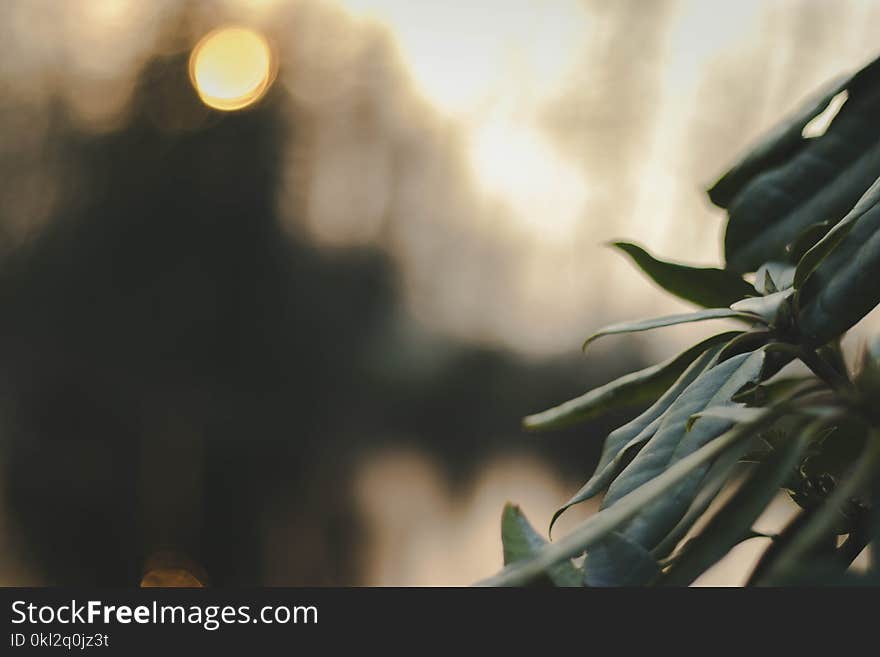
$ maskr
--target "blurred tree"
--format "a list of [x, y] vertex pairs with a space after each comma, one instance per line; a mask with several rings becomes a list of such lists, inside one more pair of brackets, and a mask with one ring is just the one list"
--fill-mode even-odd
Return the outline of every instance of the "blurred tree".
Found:
[[[289, 101], [279, 85], [256, 108], [221, 114], [201, 105], [190, 85], [182, 57], [156, 59], [144, 71], [131, 102], [131, 116], [120, 130], [100, 137], [76, 131], [59, 106], [53, 121], [53, 147], [77, 174], [64, 188], [56, 215], [33, 240], [7, 257], [0, 271], [0, 346], [6, 499], [33, 559], [52, 584], [136, 585], [145, 561], [158, 550], [177, 550], [203, 566], [211, 584], [334, 584], [358, 582], [357, 523], [347, 482], [359, 449], [403, 436], [420, 442], [463, 476], [494, 450], [509, 449], [518, 429], [515, 408], [552, 399], [583, 383], [584, 377], [573, 364], [526, 364], [506, 353], [459, 345], [424, 335], [413, 341], [401, 336], [395, 278], [384, 255], [370, 250], [322, 253], [280, 231], [274, 205], [282, 149], [300, 125], [288, 121]], [[297, 529], [285, 581], [265, 581], [263, 558], [269, 527], [281, 513]], [[596, 459], [596, 448], [583, 441], [574, 447], [554, 443], [536, 448], [572, 467]], [[425, 366], [424, 348], [443, 354], [439, 365]], [[607, 368], [620, 372], [639, 361], [636, 354]]]

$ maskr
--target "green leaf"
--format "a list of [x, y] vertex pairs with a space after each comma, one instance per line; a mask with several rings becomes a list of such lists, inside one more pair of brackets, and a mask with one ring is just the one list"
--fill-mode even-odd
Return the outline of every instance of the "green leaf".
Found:
[[600, 511], [589, 518], [561, 540], [546, 545], [531, 557], [511, 564], [495, 575], [476, 584], [484, 586], [514, 586], [526, 584], [542, 574], [547, 568], [578, 555], [595, 544], [636, 515], [646, 506], [680, 484], [695, 471], [699, 470], [730, 448], [753, 435], [761, 426], [748, 424], [738, 426], [676, 462], [669, 469], [637, 489], [619, 499], [614, 506]]
[[[735, 404], [731, 399], [740, 389], [759, 380], [763, 369], [765, 354], [763, 349], [752, 353], [735, 356], [702, 373], [669, 408], [655, 434], [610, 486], [603, 501], [603, 507], [612, 508], [623, 497], [658, 476], [673, 464], [707, 444], [732, 427], [733, 421], [720, 418], [703, 418], [696, 421], [688, 432], [686, 424], [691, 416], [711, 407]], [[650, 551], [661, 541], [683, 516], [698, 491], [699, 484], [705, 474], [705, 468], [695, 472], [675, 493], [655, 500], [620, 530], [620, 534]], [[585, 564], [585, 576], [589, 584], [594, 576], [590, 553]], [[617, 561], [617, 572], [622, 578], [628, 567], [625, 562]], [[616, 576], [606, 571], [598, 575], [597, 580], [607, 582]], [[610, 547], [600, 544], [594, 547], [593, 552], [607, 552]], [[603, 564], [616, 562], [604, 553], [599, 559]]]
[[880, 301], [880, 287], [877, 283], [880, 278], [880, 204], [871, 207], [859, 216], [848, 228], [848, 233], [837, 246], [824, 257], [799, 290], [799, 310], [797, 321], [802, 336], [809, 345], [822, 345], [840, 336], [870, 312]]
[[756, 294], [755, 289], [739, 275], [731, 271], [717, 268], [701, 268], [658, 260], [638, 245], [625, 242], [615, 242], [611, 244], [625, 253], [660, 287], [681, 298], [702, 307], [713, 308], [729, 306], [739, 300]]
[[651, 552], [657, 559], [666, 559], [691, 529], [695, 523], [706, 511], [735, 471], [738, 464], [749, 450], [750, 443], [755, 441], [743, 441], [723, 454], [711, 465], [702, 483], [699, 491], [687, 511], [675, 526]]
[[753, 271], [764, 262], [785, 259], [787, 247], [809, 226], [822, 221], [838, 222], [846, 214], [880, 174], [880, 127], [875, 119], [880, 107], [879, 67], [876, 60], [856, 75], [846, 86], [848, 98], [825, 133], [820, 137], [802, 140], [792, 135], [797, 145], [769, 167], [754, 171], [755, 175], [739, 188], [727, 204], [729, 218], [725, 238], [726, 267], [738, 272]]
[[805, 431], [799, 431], [780, 448], [773, 451], [766, 461], [756, 467], [728, 501], [713, 515], [700, 533], [685, 545], [668, 570], [661, 576], [659, 584], [665, 586], [687, 586], [712, 565], [722, 558], [735, 545], [749, 537], [752, 525], [779, 491], [780, 487], [796, 467], [817, 431], [823, 428], [819, 423]]
[[524, 418], [523, 427], [530, 431], [539, 431], [562, 428], [583, 421], [599, 417], [608, 412], [654, 400], [675, 381], [689, 365], [709, 348], [726, 343], [742, 332], [734, 331], [712, 336], [672, 358], [659, 364], [628, 374], [550, 409]]
[[570, 507], [593, 497], [605, 489], [631, 456], [654, 435], [664, 413], [687, 387], [708, 367], [712, 365], [722, 345], [715, 345], [701, 354], [653, 405], [633, 420], [613, 431], [607, 436], [599, 462], [593, 475], [580, 490], [559, 509], [555, 512], [550, 524], [550, 532], [561, 514]]
[[[590, 553], [591, 562], [590, 566], [592, 575], [587, 585], [595, 587], [604, 586], [640, 586], [650, 583], [660, 575], [660, 567], [652, 554], [643, 547], [616, 532], [611, 532], [603, 538], [603, 545], [607, 545], [608, 549], [597, 553]], [[608, 581], [602, 580], [602, 572], [616, 573], [615, 566], [618, 561], [626, 562], [629, 566], [620, 578], [616, 576]], [[606, 559], [613, 558], [615, 563], [609, 564], [600, 563], [602, 558]]]
[[775, 536], [772, 542], [763, 553], [750, 574], [745, 586], [749, 587], [753, 586], [763, 578], [767, 570], [796, 533], [804, 526], [815, 509], [800, 510]]
[[769, 295], [786, 289], [792, 286], [795, 269], [793, 265], [782, 262], [774, 261], [763, 264], [755, 274], [756, 286], [763, 295]]
[[594, 341], [603, 336], [645, 331], [679, 324], [698, 322], [712, 319], [733, 318], [739, 318], [758, 322], [763, 321], [759, 316], [743, 311], [737, 311], [727, 308], [713, 308], [689, 313], [679, 314], [655, 318], [625, 322], [611, 325], [599, 330], [588, 338], [583, 345], [584, 350]]
[[[791, 203], [772, 208], [772, 212], [762, 213], [758, 207], [761, 201], [744, 198], [731, 207], [725, 241], [726, 266], [734, 271], [743, 272], [755, 270], [763, 262], [785, 258], [788, 246], [808, 227], [827, 217], [832, 224], [841, 220], [880, 173], [880, 143], [870, 149], [857, 161], [847, 166], [833, 153], [818, 155], [796, 165], [787, 175], [796, 176], [796, 170], [817, 161], [812, 177], [819, 178], [812, 186], [799, 180], [790, 182], [777, 179], [778, 171], [765, 174], [768, 180], [758, 180], [770, 189], [760, 191], [761, 195], [773, 199], [784, 198], [790, 187], [809, 189], [808, 198], [799, 198]], [[742, 226], [745, 216], [762, 216], [763, 222]], [[826, 170], [843, 172], [831, 181], [824, 180]], [[847, 150], [848, 146], [838, 146], [838, 150]], [[858, 135], [846, 138], [858, 141]], [[880, 103], [872, 111], [880, 111]]]
[[[540, 549], [546, 545], [547, 541], [536, 532], [518, 506], [508, 503], [504, 508], [502, 515], [502, 537], [504, 560], [505, 565], [533, 557]], [[564, 587], [580, 587], [582, 575], [570, 561], [563, 561], [547, 569], [547, 575], [551, 582], [557, 586]]]
[[787, 377], [756, 385], [752, 387], [748, 387], [733, 397], [733, 401], [758, 406], [763, 406], [777, 402], [785, 398], [794, 397], [826, 389], [827, 385], [814, 377]]
[[770, 325], [774, 325], [779, 317], [781, 309], [787, 304], [794, 294], [794, 290], [791, 287], [765, 296], [753, 297], [739, 301], [730, 307], [734, 310], [748, 313], [761, 317], [764, 322]]
[[774, 127], [756, 144], [750, 147], [746, 155], [735, 164], [708, 190], [708, 197], [716, 205], [725, 209], [744, 186], [758, 174], [783, 162], [803, 147], [806, 141], [802, 135], [804, 127], [827, 108], [834, 97], [845, 89], [850, 80], [848, 76], [842, 76], [825, 85], [800, 105], [797, 110]]
[[793, 242], [786, 247], [790, 262], [797, 264], [807, 251], [817, 244], [830, 230], [835, 224], [828, 220], [812, 224], [804, 229]]
[[868, 211], [875, 207], [880, 199], [880, 179], [877, 179], [848, 214], [837, 224], [820, 240], [804, 254], [798, 263], [793, 280], [793, 284], [796, 289], [800, 289], [822, 262], [840, 244], [853, 228], [858, 220]]
[[688, 418], [686, 424], [686, 430], [690, 431], [697, 420], [701, 418], [713, 418], [727, 420], [734, 422], [752, 422], [759, 418], [765, 411], [765, 409], [742, 406], [727, 406], [722, 406], [712, 407], [700, 412], [696, 413]]
[[724, 346], [718, 357], [718, 361], [724, 361], [735, 355], [755, 351], [763, 347], [768, 348], [775, 343], [773, 343], [774, 334], [764, 325], [760, 324], [734, 338]]
[[[719, 406], [710, 408], [695, 414], [689, 417], [685, 428], [689, 431], [697, 420], [701, 418], [715, 418], [729, 420], [733, 422], [754, 422], [766, 412], [766, 408], [759, 408], [743, 406]], [[831, 404], [823, 404], [811, 403], [795, 409], [797, 413], [816, 418], [832, 418], [841, 414], [841, 407]]]
[[688, 432], [687, 424], [690, 417], [709, 408], [735, 405], [731, 397], [745, 386], [759, 381], [766, 353], [762, 349], [755, 352], [737, 355], [700, 374], [669, 408], [655, 436], [638, 456], [615, 481], [605, 500], [605, 505], [610, 506], [619, 498], [660, 473], [669, 465], [726, 430], [732, 425], [734, 421], [708, 418], [697, 422]]

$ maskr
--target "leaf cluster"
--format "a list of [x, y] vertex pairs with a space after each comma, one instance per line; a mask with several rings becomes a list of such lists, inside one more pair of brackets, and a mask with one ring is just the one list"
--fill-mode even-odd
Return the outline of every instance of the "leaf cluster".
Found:
[[[507, 506], [502, 521], [505, 568], [482, 584], [521, 585], [539, 582], [561, 586], [688, 585], [742, 541], [759, 536], [752, 527], [776, 495], [785, 490], [802, 510], [769, 544], [748, 582], [755, 585], [880, 582], [876, 562], [861, 576], [847, 569], [869, 543], [880, 548], [880, 340], [866, 346], [854, 367], [848, 367], [839, 348], [841, 337], [880, 302], [880, 59], [826, 87], [758, 142], [707, 191], [711, 201], [726, 211], [723, 267], [707, 268], [662, 260], [636, 244], [620, 241], [613, 244], [659, 287], [701, 308], [689, 313], [625, 322], [602, 328], [587, 338], [584, 347], [607, 336], [722, 318], [739, 319], [743, 328], [713, 335], [662, 363], [622, 377], [557, 406], [523, 419], [527, 431], [543, 431], [576, 424], [637, 403], [648, 408], [607, 435], [598, 466], [583, 486], [553, 516], [549, 530], [566, 509], [604, 493], [599, 511], [554, 543], [542, 539], [517, 507]], [[808, 125], [833, 109], [837, 110], [822, 135], [809, 135]], [[787, 374], [796, 361], [806, 366], [809, 375]]]

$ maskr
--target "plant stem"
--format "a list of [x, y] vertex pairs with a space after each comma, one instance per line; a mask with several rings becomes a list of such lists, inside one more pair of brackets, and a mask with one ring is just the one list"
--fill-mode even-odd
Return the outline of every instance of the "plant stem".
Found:
[[824, 381], [837, 392], [847, 394], [852, 391], [852, 383], [846, 375], [839, 372], [814, 351], [810, 349], [802, 349], [799, 354], [800, 360], [815, 374]]

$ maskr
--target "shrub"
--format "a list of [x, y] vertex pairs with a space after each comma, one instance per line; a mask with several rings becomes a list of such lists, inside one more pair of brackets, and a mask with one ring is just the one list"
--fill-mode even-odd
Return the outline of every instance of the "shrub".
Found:
[[[771, 541], [748, 580], [753, 585], [880, 582], [875, 564], [859, 576], [848, 567], [870, 542], [880, 547], [880, 513], [876, 513], [880, 473], [880, 340], [864, 346], [851, 373], [840, 348], [841, 337], [880, 302], [880, 59], [845, 79], [832, 84], [774, 129], [707, 191], [712, 202], [727, 211], [723, 268], [698, 268], [659, 260], [634, 243], [614, 244], [660, 287], [703, 308], [690, 313], [617, 324], [598, 330], [583, 345], [605, 336], [719, 318], [738, 319], [743, 328], [711, 337], [665, 362], [625, 376], [549, 410], [524, 418], [525, 427], [536, 432], [568, 425], [629, 405], [651, 403], [646, 410], [607, 436], [597, 469], [581, 489], [555, 514], [550, 526], [565, 509], [604, 492], [601, 510], [558, 541], [547, 543], [531, 526], [517, 507], [507, 505], [502, 520], [505, 568], [483, 584], [518, 585], [541, 581], [561, 586], [688, 585], [741, 541], [754, 536], [753, 524], [781, 488], [801, 507], [798, 515]], [[821, 119], [828, 127], [818, 136], [809, 135]], [[733, 493], [717, 498], [728, 486]], [[806, 368], [789, 367], [799, 360]]]

